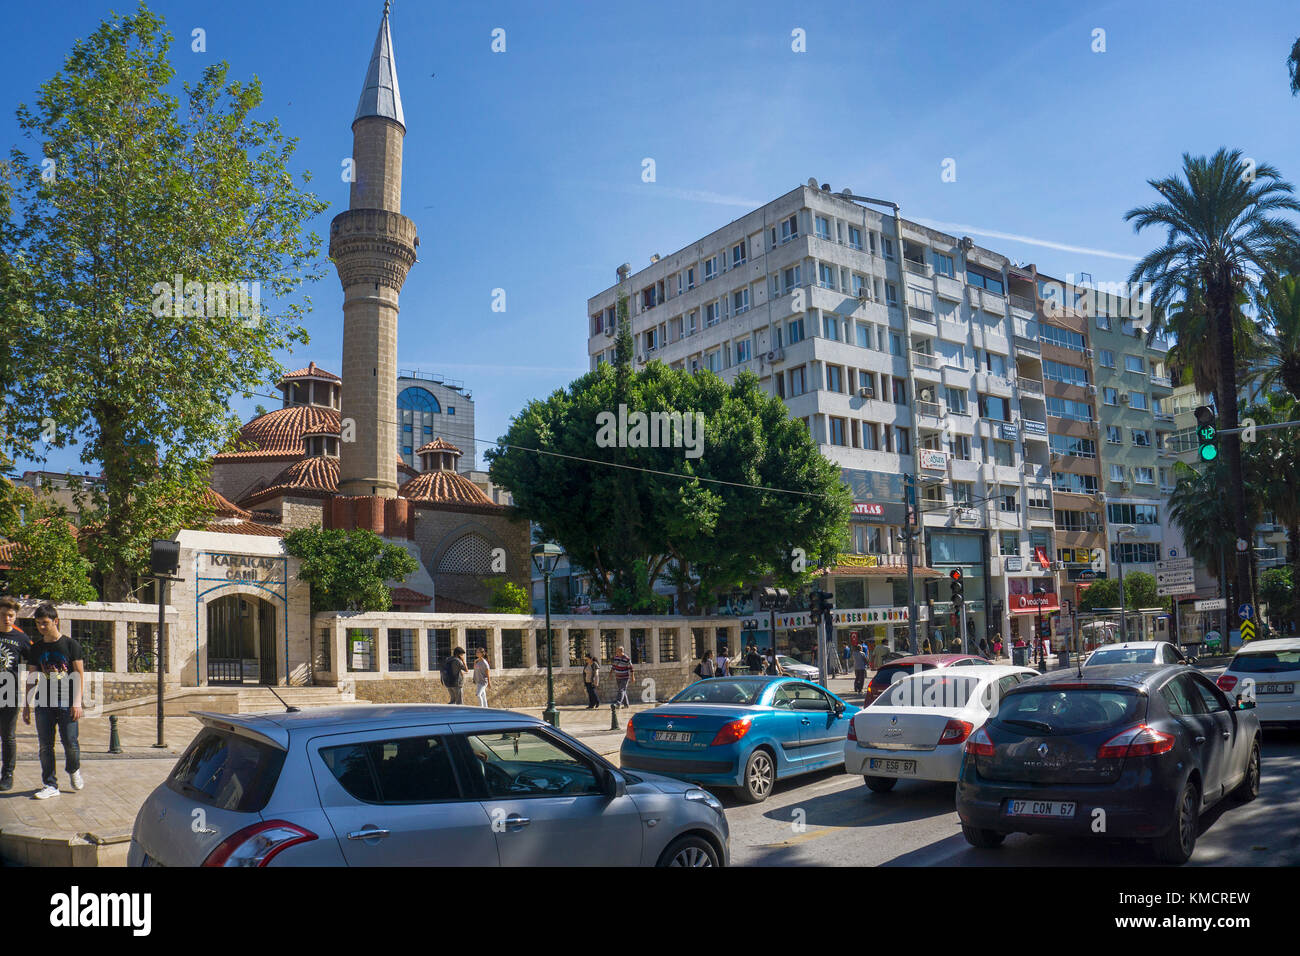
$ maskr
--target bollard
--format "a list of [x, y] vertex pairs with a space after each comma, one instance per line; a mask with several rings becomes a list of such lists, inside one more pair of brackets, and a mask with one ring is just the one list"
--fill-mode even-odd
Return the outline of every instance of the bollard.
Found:
[[611, 712], [611, 722], [610, 731], [619, 731], [618, 705], [616, 700], [610, 704]]
[[112, 754], [121, 754], [123, 751], [120, 741], [117, 716], [114, 715], [109, 717], [110, 723], [110, 733], [109, 748], [108, 752]]

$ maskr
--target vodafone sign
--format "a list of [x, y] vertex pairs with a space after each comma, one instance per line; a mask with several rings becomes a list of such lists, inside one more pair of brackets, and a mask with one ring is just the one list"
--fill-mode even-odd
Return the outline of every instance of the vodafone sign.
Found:
[[1011, 594], [1008, 598], [1010, 613], [1025, 612], [1036, 612], [1040, 610], [1059, 610], [1058, 595], [1053, 592], [1034, 594]]

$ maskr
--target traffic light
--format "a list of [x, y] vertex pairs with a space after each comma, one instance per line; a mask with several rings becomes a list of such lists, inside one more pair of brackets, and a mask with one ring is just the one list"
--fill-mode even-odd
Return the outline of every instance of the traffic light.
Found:
[[963, 589], [963, 574], [961, 569], [955, 568], [949, 572], [950, 581], [951, 601], [955, 610], [959, 612], [964, 602]]
[[821, 601], [823, 592], [819, 590], [811, 590], [809, 597], [809, 609], [811, 618], [814, 623], [818, 621], [822, 614], [822, 606]]
[[1201, 406], [1195, 409], [1195, 416], [1198, 424], [1197, 431], [1199, 443], [1199, 457], [1201, 461], [1208, 462], [1216, 460], [1219, 453], [1215, 412], [1209, 406]]
[[824, 614], [828, 616], [835, 610], [835, 601], [833, 593], [823, 591], [821, 594], [821, 605]]

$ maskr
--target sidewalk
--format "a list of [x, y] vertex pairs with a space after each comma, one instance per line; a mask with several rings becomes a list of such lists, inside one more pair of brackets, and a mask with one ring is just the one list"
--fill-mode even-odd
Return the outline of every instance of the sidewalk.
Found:
[[[153, 748], [157, 739], [156, 716], [118, 717], [119, 737], [124, 753], [108, 754], [109, 720], [105, 717], [80, 720], [79, 740], [85, 789], [74, 792], [64, 770], [61, 744], [55, 747], [60, 797], [39, 801], [32, 798], [41, 785], [35, 726], [18, 723], [14, 789], [0, 794], [0, 860], [7, 864], [65, 866], [124, 865], [134, 818], [149, 793], [164, 780], [202, 725], [196, 718], [168, 716], [165, 721], [165, 749]], [[619, 751], [629, 715], [656, 705], [640, 703], [618, 711], [618, 729], [610, 731], [611, 713], [608, 704], [589, 712], [582, 706], [560, 706], [559, 727], [617, 765]], [[541, 719], [543, 708], [522, 708], [515, 711]]]

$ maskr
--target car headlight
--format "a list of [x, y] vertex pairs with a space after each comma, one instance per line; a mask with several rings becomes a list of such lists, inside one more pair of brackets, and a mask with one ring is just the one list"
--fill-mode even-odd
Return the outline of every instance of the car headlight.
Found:
[[723, 805], [714, 795], [704, 789], [693, 788], [685, 792], [684, 796], [686, 800], [691, 801], [703, 802], [714, 810], [720, 815], [724, 815]]

